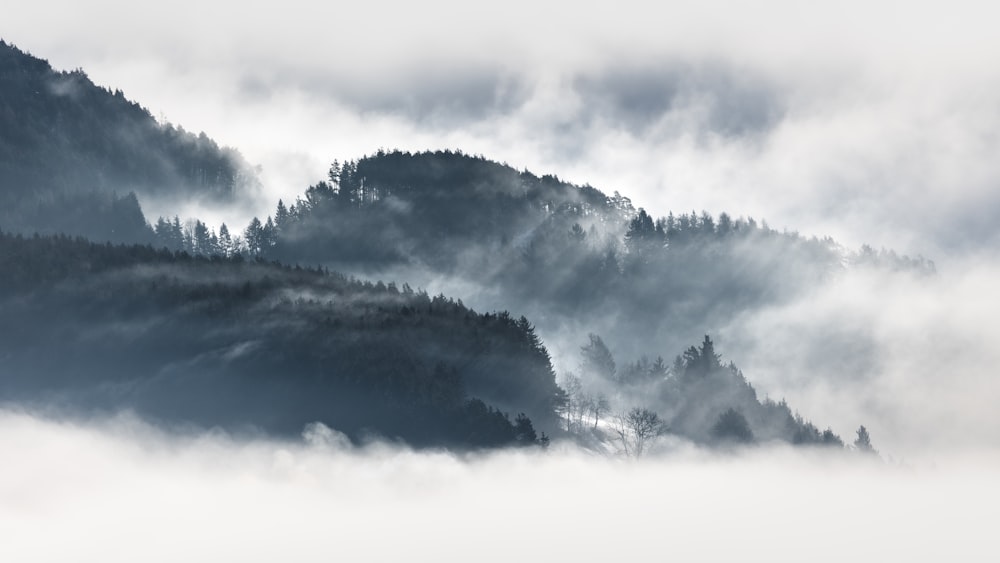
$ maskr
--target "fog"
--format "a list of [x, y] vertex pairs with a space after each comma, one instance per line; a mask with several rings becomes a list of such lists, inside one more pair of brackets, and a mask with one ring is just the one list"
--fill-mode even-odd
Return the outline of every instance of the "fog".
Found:
[[181, 559], [260, 561], [398, 560], [495, 561], [552, 559], [582, 561], [626, 560], [654, 555], [691, 561], [745, 560], [754, 561], [935, 560], [990, 561], [998, 555], [992, 537], [998, 499], [995, 456], [900, 466], [784, 449], [756, 453], [710, 454], [675, 445], [641, 462], [601, 458], [556, 443], [548, 453], [505, 452], [461, 458], [446, 453], [416, 452], [375, 444], [356, 450], [344, 449], [330, 430], [313, 426], [300, 443], [230, 437], [219, 433], [164, 433], [125, 415], [75, 424], [7, 410], [0, 412], [0, 444], [9, 454], [0, 468], [0, 523], [5, 531], [0, 553], [6, 561], [174, 561]]
[[799, 411], [822, 424], [830, 424], [843, 435], [850, 435], [850, 428], [862, 423], [897, 455], [918, 455], [922, 451], [952, 452], [980, 448], [995, 450], [1000, 443], [995, 405], [1000, 398], [1000, 389], [992, 373], [1000, 358], [994, 344], [1000, 336], [1000, 310], [995, 299], [988, 297], [1000, 278], [996, 263], [984, 258], [958, 263], [929, 278], [857, 271], [816, 289], [794, 302], [737, 316], [729, 326], [720, 329], [719, 349], [725, 353], [727, 345], [742, 351], [734, 359], [760, 391], [783, 395]]
[[933, 256], [994, 245], [999, 176], [991, 161], [998, 148], [1000, 74], [994, 64], [1000, 41], [989, 25], [997, 9], [987, 1], [911, 5], [902, 10], [893, 2], [848, 2], [825, 8], [772, 0], [751, 6], [735, 2], [676, 2], [656, 7], [628, 3], [589, 8], [563, 2], [477, 6], [445, 1], [423, 5], [346, 3], [328, 7], [298, 0], [277, 5], [176, 2], [167, 7], [137, 6], [111, 0], [82, 3], [55, 0], [5, 10], [4, 36], [63, 68], [84, 67], [97, 83], [121, 88], [157, 115], [241, 149], [251, 162], [262, 165], [265, 190], [251, 208], [235, 210], [228, 223], [244, 226], [252, 213], [270, 213], [278, 197], [290, 198], [323, 176], [331, 159], [355, 158], [383, 147], [408, 149], [455, 148], [628, 195], [658, 216], [672, 210], [726, 211], [768, 218], [772, 226], [834, 237], [853, 247], [864, 243]]

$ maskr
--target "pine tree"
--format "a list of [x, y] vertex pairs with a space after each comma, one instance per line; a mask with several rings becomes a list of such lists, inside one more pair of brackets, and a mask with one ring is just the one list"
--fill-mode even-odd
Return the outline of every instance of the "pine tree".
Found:
[[856, 450], [862, 453], [875, 455], [877, 452], [874, 448], [871, 443], [869, 434], [864, 425], [861, 425], [857, 431], [857, 437], [854, 443]]

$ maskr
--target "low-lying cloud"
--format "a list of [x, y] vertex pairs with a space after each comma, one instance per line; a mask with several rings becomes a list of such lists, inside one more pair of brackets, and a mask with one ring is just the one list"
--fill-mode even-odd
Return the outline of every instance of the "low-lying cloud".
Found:
[[557, 444], [548, 452], [512, 451], [465, 457], [439, 452], [416, 452], [380, 444], [346, 450], [329, 431], [313, 427], [304, 442], [280, 442], [207, 433], [168, 434], [126, 416], [72, 424], [7, 410], [0, 412], [0, 446], [9, 453], [0, 467], [0, 523], [5, 531], [0, 556], [14, 561], [174, 561], [181, 559], [260, 561], [382, 561], [414, 558], [443, 561], [573, 560], [582, 561], [662, 557], [694, 561], [745, 559], [834, 561], [883, 559], [989, 561], [997, 554], [992, 538], [992, 508], [999, 500], [995, 486], [996, 457], [944, 458], [933, 465], [889, 466], [848, 456], [825, 456], [816, 452], [785, 450], [717, 455], [682, 449], [637, 461], [602, 457]]
[[876, 442], [881, 439], [891, 453], [902, 457], [935, 451], [951, 452], [981, 449], [995, 450], [1000, 443], [1000, 434], [995, 405], [1000, 401], [1000, 388], [992, 374], [1000, 356], [994, 344], [1000, 337], [1000, 307], [989, 295], [1000, 279], [998, 263], [982, 257], [954, 264], [930, 277], [895, 274], [860, 269], [842, 276], [790, 303], [739, 316], [722, 331], [720, 349], [725, 351], [727, 343], [741, 353], [736, 360], [759, 389], [783, 393], [791, 405], [819, 424], [831, 424], [843, 436], [859, 424], [866, 424]]

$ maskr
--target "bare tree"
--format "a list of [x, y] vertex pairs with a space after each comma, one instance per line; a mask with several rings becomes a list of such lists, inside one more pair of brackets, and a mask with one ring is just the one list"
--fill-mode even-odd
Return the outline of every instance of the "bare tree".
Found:
[[594, 419], [594, 428], [596, 429], [602, 415], [608, 413], [610, 410], [610, 403], [607, 397], [603, 394], [596, 397], [590, 397], [589, 409]]
[[645, 408], [635, 407], [627, 413], [620, 413], [614, 417], [613, 426], [627, 456], [641, 457], [646, 450], [650, 442], [667, 431], [666, 425], [655, 412]]
[[568, 371], [564, 378], [564, 387], [567, 397], [566, 420], [566, 429], [571, 432], [575, 430], [580, 426], [579, 421], [582, 420], [582, 412], [584, 408], [583, 401], [582, 383], [579, 377]]

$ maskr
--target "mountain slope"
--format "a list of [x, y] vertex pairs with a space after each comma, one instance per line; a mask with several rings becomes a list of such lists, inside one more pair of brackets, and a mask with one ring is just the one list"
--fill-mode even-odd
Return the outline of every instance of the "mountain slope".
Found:
[[7, 401], [62, 405], [82, 410], [131, 408], [159, 420], [229, 427], [253, 426], [268, 432], [297, 433], [309, 422], [320, 421], [357, 439], [371, 433], [420, 445], [485, 446], [517, 441], [517, 423], [530, 429], [530, 420], [513, 421], [499, 412], [524, 413], [543, 428], [553, 427], [561, 395], [546, 352], [527, 321], [502, 314], [479, 314], [452, 300], [390, 285], [357, 282], [337, 275], [245, 261], [197, 258], [144, 247], [98, 245], [68, 238], [26, 238], [0, 234], [0, 392]]

